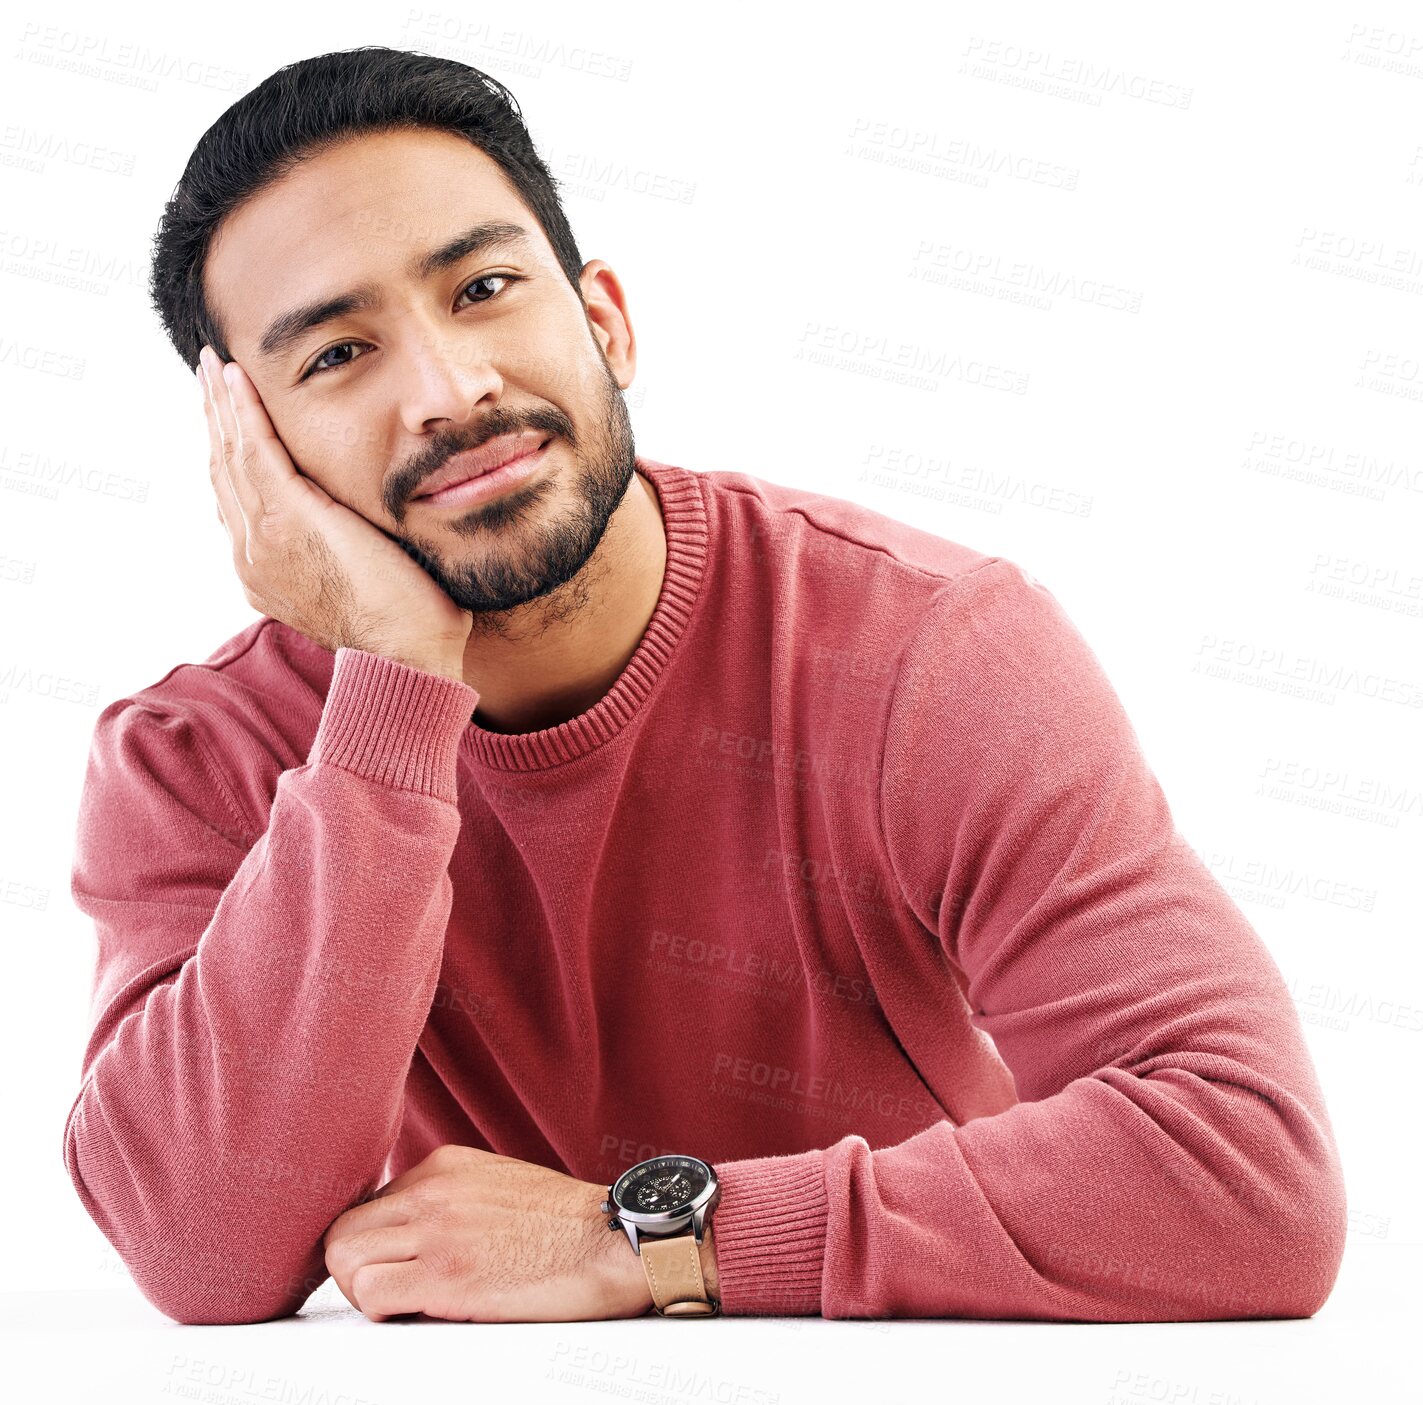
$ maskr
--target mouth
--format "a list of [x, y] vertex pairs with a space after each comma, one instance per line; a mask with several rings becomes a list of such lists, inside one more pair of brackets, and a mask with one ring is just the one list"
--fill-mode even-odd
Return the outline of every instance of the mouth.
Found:
[[463, 506], [492, 497], [537, 473], [548, 458], [548, 449], [554, 436], [534, 433], [502, 436], [477, 449], [454, 456], [431, 480], [441, 486], [415, 494], [413, 500], [435, 506]]

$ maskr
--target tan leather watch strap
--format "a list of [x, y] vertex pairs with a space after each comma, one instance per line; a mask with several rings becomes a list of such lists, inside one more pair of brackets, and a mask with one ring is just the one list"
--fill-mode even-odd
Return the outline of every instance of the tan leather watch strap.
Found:
[[639, 1236], [639, 1248], [656, 1309], [661, 1315], [671, 1317], [709, 1316], [719, 1312], [719, 1304], [708, 1295], [701, 1267], [698, 1246], [691, 1230], [683, 1234], [660, 1237]]

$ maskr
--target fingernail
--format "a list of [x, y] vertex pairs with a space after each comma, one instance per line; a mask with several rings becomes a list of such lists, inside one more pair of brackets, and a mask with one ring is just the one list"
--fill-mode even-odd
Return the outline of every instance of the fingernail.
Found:
[[236, 363], [230, 362], [223, 365], [223, 376], [228, 385], [231, 386], [235, 384], [237, 368]]

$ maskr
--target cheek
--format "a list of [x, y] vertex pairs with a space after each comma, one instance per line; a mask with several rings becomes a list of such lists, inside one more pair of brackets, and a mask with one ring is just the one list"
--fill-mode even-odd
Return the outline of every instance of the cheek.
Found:
[[586, 358], [592, 350], [587, 320], [579, 309], [571, 309], [561, 302], [526, 308], [523, 315], [500, 326], [493, 335], [483, 334], [478, 339], [480, 355], [487, 355], [506, 382], [557, 404], [577, 399], [582, 394], [591, 373]]
[[325, 408], [318, 404], [308, 405], [295, 412], [283, 416], [280, 424], [274, 425], [298, 471], [329, 489], [333, 483], [367, 481], [371, 476], [371, 465], [375, 466], [377, 478], [383, 474], [387, 464], [382, 457], [384, 448], [376, 431], [355, 416], [355, 402], [345, 401], [340, 408]]

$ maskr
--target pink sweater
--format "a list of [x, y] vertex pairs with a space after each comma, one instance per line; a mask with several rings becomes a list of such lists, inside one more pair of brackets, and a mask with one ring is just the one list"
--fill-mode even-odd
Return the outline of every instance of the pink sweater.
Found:
[[658, 495], [669, 541], [665, 580], [648, 629], [610, 692], [577, 718], [531, 734], [495, 734], [474, 723], [475, 689], [356, 649], [325, 650], [269, 617], [100, 713], [79, 814], [71, 894], [98, 931], [91, 1032], [64, 1137], [65, 1163], [83, 1203], [155, 1307], [181, 1322], [249, 1322], [294, 1313], [325, 1278], [322, 1233], [343, 1210], [447, 1141], [477, 1146], [603, 1183], [649, 1155], [690, 1152], [715, 1164], [725, 1190], [713, 1224], [725, 1313], [1125, 1321], [1310, 1316], [1330, 1294], [1345, 1243], [1345, 1189], [1325, 1104], [1282, 976], [1256, 933], [1182, 836], [1103, 668], [1050, 591], [1021, 568], [850, 503], [733, 472], [695, 472], [639, 458]]

